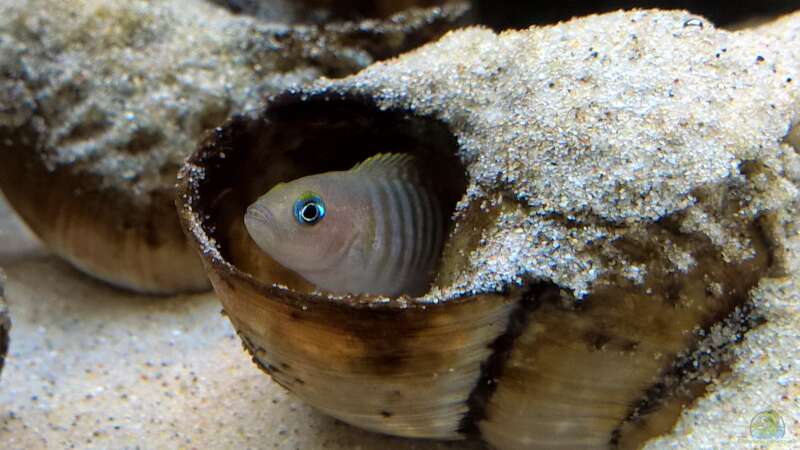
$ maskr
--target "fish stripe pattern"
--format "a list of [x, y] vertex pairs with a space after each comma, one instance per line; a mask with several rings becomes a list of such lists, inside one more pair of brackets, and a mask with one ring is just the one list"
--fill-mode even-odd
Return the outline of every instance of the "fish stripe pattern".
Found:
[[378, 263], [371, 267], [380, 267], [385, 268], [390, 263], [394, 250], [394, 242], [386, 237], [390, 236], [391, 220], [391, 215], [385, 213], [374, 213], [375, 205], [388, 205], [392, 202], [389, 194], [380, 183], [368, 183], [374, 185], [379, 194], [380, 201], [372, 205], [370, 209], [375, 217], [376, 224], [380, 224], [376, 228], [376, 232], [374, 237], [375, 241], [374, 246], [377, 247], [377, 252], [380, 257]]
[[413, 214], [413, 210], [410, 204], [411, 197], [408, 192], [409, 184], [406, 180], [394, 180], [393, 184], [400, 200], [399, 207], [402, 220], [402, 228], [398, 234], [403, 235], [405, 244], [402, 248], [404, 250], [400, 261], [401, 266], [397, 274], [403, 278], [408, 278], [412, 272], [411, 260], [416, 249], [419, 245], [419, 241], [414, 239], [414, 235], [415, 226]]
[[424, 216], [421, 210], [421, 199], [417, 190], [410, 186], [406, 186], [405, 193], [409, 197], [411, 221], [414, 227], [413, 236], [415, 236], [414, 243], [415, 243], [409, 264], [411, 268], [419, 267], [419, 264], [421, 260], [421, 253], [424, 243], [423, 233], [424, 231]]
[[413, 271], [414, 269], [419, 267], [422, 260], [422, 254], [425, 243], [425, 216], [422, 209], [421, 197], [419, 191], [409, 184], [404, 184], [405, 191], [411, 205], [410, 207], [411, 221], [414, 227], [413, 234], [416, 238], [414, 241], [414, 248], [409, 263], [409, 270]]
[[372, 205], [371, 209], [376, 217], [376, 222], [384, 225], [376, 233], [376, 243], [384, 257], [379, 263], [370, 265], [370, 276], [380, 280], [384, 283], [391, 283], [396, 280], [405, 284], [414, 284], [416, 279], [427, 279], [426, 273], [417, 273], [421, 270], [428, 272], [431, 268], [442, 240], [442, 231], [438, 228], [442, 226], [441, 214], [435, 209], [437, 205], [430, 192], [410, 181], [417, 177], [406, 168], [395, 172], [403, 178], [388, 179], [384, 177], [372, 176], [364, 180], [367, 185], [377, 185], [382, 194], [379, 200], [371, 196]]
[[399, 271], [401, 267], [403, 257], [403, 253], [406, 249], [404, 235], [404, 220], [401, 209], [400, 197], [389, 181], [383, 179], [375, 181], [380, 182], [382, 187], [387, 193], [391, 200], [384, 205], [374, 205], [373, 210], [375, 214], [384, 214], [389, 213], [390, 219], [384, 236], [385, 242], [392, 242], [392, 251], [389, 263], [385, 270], [380, 269], [385, 279], [391, 276], [401, 277]]

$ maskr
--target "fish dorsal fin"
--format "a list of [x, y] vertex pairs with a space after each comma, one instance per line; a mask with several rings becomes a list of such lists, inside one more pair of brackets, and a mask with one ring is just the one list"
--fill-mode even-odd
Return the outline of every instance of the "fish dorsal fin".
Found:
[[410, 154], [404, 153], [380, 153], [369, 158], [358, 164], [351, 169], [352, 172], [357, 172], [374, 174], [382, 176], [394, 176], [406, 179], [413, 182], [418, 182], [420, 178], [419, 168], [417, 159]]

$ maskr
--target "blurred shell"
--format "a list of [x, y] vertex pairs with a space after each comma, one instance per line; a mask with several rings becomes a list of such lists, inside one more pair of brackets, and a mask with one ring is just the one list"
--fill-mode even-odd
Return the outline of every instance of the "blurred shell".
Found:
[[[466, 29], [390, 62], [374, 65], [352, 77], [288, 92], [273, 99], [259, 117], [237, 117], [211, 133], [182, 169], [178, 206], [184, 229], [198, 248], [224, 308], [256, 363], [279, 383], [322, 411], [355, 425], [396, 435], [450, 439], [478, 436], [499, 449], [635, 447], [672, 427], [682, 410], [727, 370], [731, 345], [759, 321], [758, 306], [749, 302], [751, 290], [765, 277], [784, 271], [786, 230], [780, 212], [800, 197], [796, 182], [783, 170], [799, 160], [783, 141], [792, 121], [800, 116], [799, 49], [791, 44], [800, 36], [800, 13], [775, 23], [769, 31], [728, 33], [684, 12], [639, 11], [588, 17], [549, 27], [497, 34], [481, 29]], [[246, 205], [272, 185], [301, 176], [349, 166], [371, 154], [401, 149], [432, 166], [441, 202], [453, 216], [434, 288], [421, 298], [334, 297], [322, 295], [257, 250], [240, 224]]]
[[265, 96], [323, 76], [343, 76], [439, 36], [462, 20], [468, 9], [463, 2], [438, 7], [414, 8], [389, 16], [369, 17], [358, 22], [334, 21], [320, 25], [292, 23], [287, 20], [267, 22], [234, 14], [201, 0], [136, 2], [113, 0], [82, 2], [0, 0], [0, 129], [0, 187], [15, 211], [51, 250], [85, 272], [119, 286], [147, 293], [166, 293], [207, 289], [209, 283], [199, 261], [187, 244], [174, 211], [174, 186], [176, 171], [203, 131], [224, 121], [232, 111], [256, 108]]
[[234, 13], [251, 15], [266, 21], [273, 21], [299, 23], [322, 23], [336, 21], [348, 21], [353, 22], [373, 18], [385, 18], [401, 12], [407, 12], [413, 8], [421, 8], [439, 6], [446, 4], [464, 3], [456, 0], [307, 0], [209, 0], [215, 3], [226, 7]]

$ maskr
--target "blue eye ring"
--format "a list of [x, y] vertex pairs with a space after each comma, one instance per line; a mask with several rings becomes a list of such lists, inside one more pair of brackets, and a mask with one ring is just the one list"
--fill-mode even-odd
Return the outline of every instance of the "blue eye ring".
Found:
[[324, 203], [319, 196], [311, 192], [307, 192], [300, 196], [294, 203], [294, 215], [297, 222], [302, 225], [314, 225], [323, 219], [326, 214], [326, 208]]

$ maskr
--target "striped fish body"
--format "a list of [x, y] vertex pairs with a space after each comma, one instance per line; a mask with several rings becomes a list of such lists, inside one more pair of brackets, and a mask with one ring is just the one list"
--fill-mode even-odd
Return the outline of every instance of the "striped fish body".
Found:
[[[419, 295], [426, 291], [431, 280], [443, 241], [444, 223], [442, 210], [436, 196], [420, 176], [417, 160], [406, 154], [381, 154], [367, 160], [348, 171], [326, 173], [302, 178], [276, 187], [251, 205], [245, 218], [245, 223], [250, 234], [259, 247], [284, 266], [293, 270], [322, 290], [338, 294]], [[314, 198], [324, 205], [324, 217], [312, 225], [304, 224], [290, 213], [302, 198]]]

